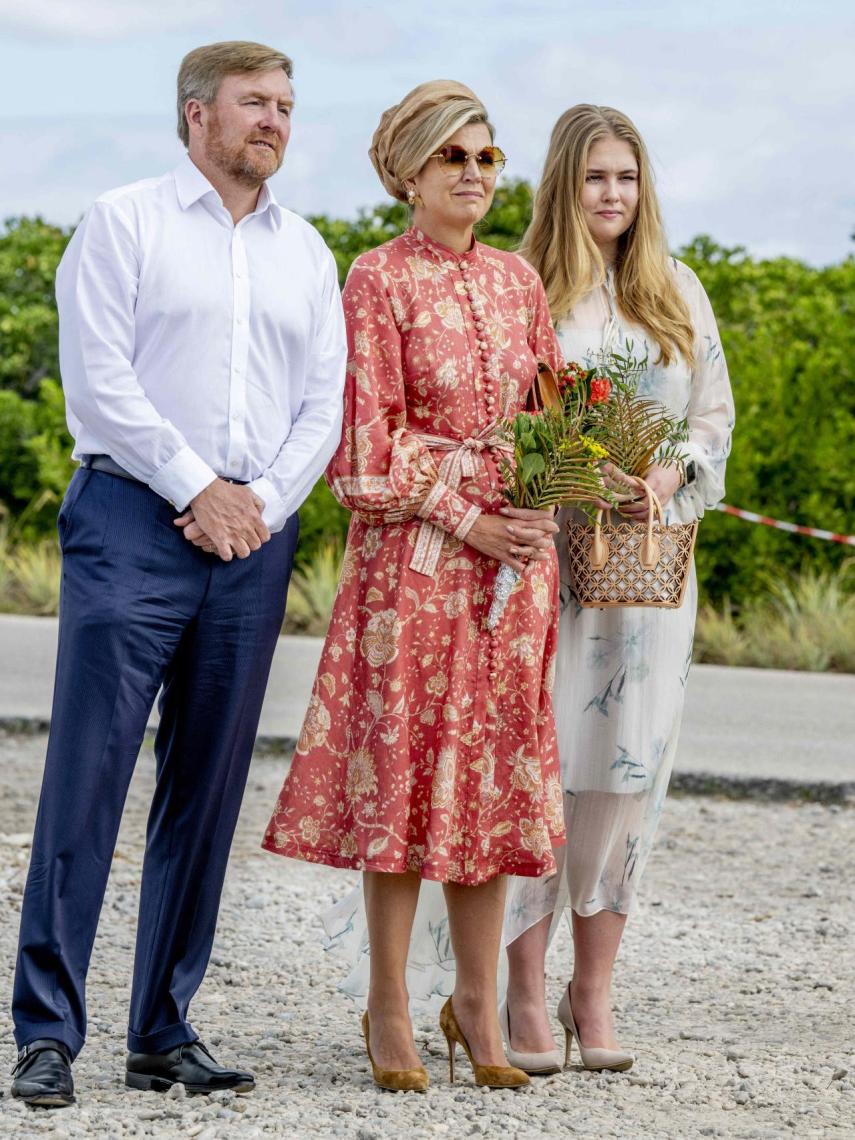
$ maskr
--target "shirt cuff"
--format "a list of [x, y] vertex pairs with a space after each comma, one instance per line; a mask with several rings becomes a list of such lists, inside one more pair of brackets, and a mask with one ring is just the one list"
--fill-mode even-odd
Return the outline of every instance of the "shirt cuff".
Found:
[[418, 516], [431, 522], [460, 540], [464, 540], [482, 511], [479, 507], [447, 486], [444, 482], [438, 479], [417, 511]]
[[177, 510], [182, 511], [187, 507], [195, 496], [217, 479], [217, 473], [189, 447], [185, 446], [178, 451], [169, 462], [162, 467], [149, 482], [151, 489], [171, 503]]
[[271, 481], [263, 476], [249, 482], [248, 487], [264, 504], [262, 511], [262, 518], [271, 533], [275, 533], [283, 529], [288, 517], [284, 502], [277, 493]]

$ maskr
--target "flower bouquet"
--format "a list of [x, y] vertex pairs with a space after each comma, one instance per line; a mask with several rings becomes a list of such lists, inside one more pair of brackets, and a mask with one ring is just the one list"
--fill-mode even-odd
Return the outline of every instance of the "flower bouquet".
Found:
[[585, 402], [586, 411], [584, 421], [585, 430], [605, 449], [607, 460], [625, 474], [637, 478], [642, 478], [653, 462], [665, 466], [681, 463], [683, 456], [679, 445], [688, 439], [687, 421], [674, 416], [659, 402], [638, 395], [639, 382], [647, 366], [647, 359], [637, 360], [631, 354], [631, 343], [626, 357], [613, 353], [604, 354], [596, 367], [586, 372], [577, 365], [568, 364], [562, 374], [567, 374], [566, 384], [579, 392], [578, 399]]
[[[568, 384], [580, 390], [579, 401], [585, 403], [584, 429], [602, 450], [604, 457], [646, 494], [648, 502], [647, 523], [629, 521], [603, 522], [604, 512], [598, 509], [588, 523], [568, 522], [570, 577], [575, 596], [581, 606], [679, 606], [684, 595], [698, 523], [665, 523], [661, 504], [644, 477], [653, 462], [665, 467], [683, 462], [682, 444], [688, 437], [688, 422], [671, 414], [661, 403], [638, 395], [638, 384], [647, 362], [609, 353], [592, 372], [569, 375]], [[605, 399], [591, 398], [594, 393], [606, 390], [598, 385], [609, 385]]]
[[[552, 506], [572, 504], [592, 515], [595, 503], [604, 498], [611, 501], [611, 494], [604, 488], [599, 466], [608, 453], [583, 429], [587, 407], [575, 385], [563, 383], [561, 405], [536, 412], [521, 412], [504, 422], [502, 429], [513, 452], [513, 460], [503, 460], [502, 471], [506, 485], [505, 494], [512, 505], [519, 508], [542, 509]], [[497, 575], [492, 602], [486, 623], [488, 629], [495, 629], [502, 615], [511, 592], [520, 578], [519, 572], [503, 562]], [[557, 378], [561, 386], [564, 369]]]

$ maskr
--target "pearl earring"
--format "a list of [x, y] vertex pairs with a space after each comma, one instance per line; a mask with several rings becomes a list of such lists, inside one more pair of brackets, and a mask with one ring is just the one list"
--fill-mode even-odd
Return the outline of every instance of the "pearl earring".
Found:
[[407, 202], [410, 207], [412, 207], [415, 205], [416, 197], [416, 192], [414, 188], [410, 187], [407, 191]]

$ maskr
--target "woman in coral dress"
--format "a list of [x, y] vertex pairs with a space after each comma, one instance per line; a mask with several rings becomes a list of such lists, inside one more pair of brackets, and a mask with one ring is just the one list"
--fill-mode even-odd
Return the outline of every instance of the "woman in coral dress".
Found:
[[[526, 1083], [526, 1075], [506, 1065], [496, 1014], [496, 973], [507, 875], [538, 876], [555, 871], [553, 846], [563, 843], [562, 805], [550, 691], [555, 651], [558, 585], [551, 512], [532, 512], [520, 520], [505, 518], [501, 464], [507, 450], [497, 421], [523, 408], [540, 358], [558, 367], [560, 353], [540, 279], [520, 257], [475, 242], [472, 227], [488, 210], [503, 157], [482, 105], [467, 88], [445, 81], [422, 85], [383, 115], [370, 155], [387, 190], [413, 207], [413, 229], [355, 261], [343, 293], [350, 341], [343, 438], [326, 476], [336, 497], [353, 512], [340, 584], [309, 708], [291, 768], [267, 831], [263, 846], [280, 854], [362, 871], [372, 967], [364, 1027], [376, 1081], [389, 1087], [424, 1088], [428, 1083], [413, 1044], [405, 976], [408, 948], [421, 878], [443, 883], [457, 968], [456, 990], [441, 1015], [443, 1031], [468, 1051], [479, 1083], [514, 1086]], [[484, 623], [500, 561], [525, 571], [497, 628], [490, 633]]]

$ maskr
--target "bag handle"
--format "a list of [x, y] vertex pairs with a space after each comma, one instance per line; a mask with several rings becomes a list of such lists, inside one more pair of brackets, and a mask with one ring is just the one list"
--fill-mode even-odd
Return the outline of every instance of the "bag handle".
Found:
[[[643, 568], [647, 570], [653, 569], [659, 561], [661, 550], [659, 540], [653, 535], [654, 515], [658, 518], [658, 523], [663, 524], [663, 509], [660, 501], [650, 485], [642, 477], [632, 477], [635, 485], [640, 485], [646, 494], [648, 507], [647, 529], [639, 549], [639, 560]], [[601, 508], [597, 511], [589, 554], [589, 561], [592, 568], [596, 570], [603, 569], [608, 559], [609, 553], [608, 541], [602, 536], [602, 524], [604, 512]]]
[[558, 411], [564, 406], [560, 390], [554, 373], [550, 366], [544, 361], [537, 361], [537, 371], [527, 397], [526, 410], [535, 413], [539, 413], [545, 410]]

